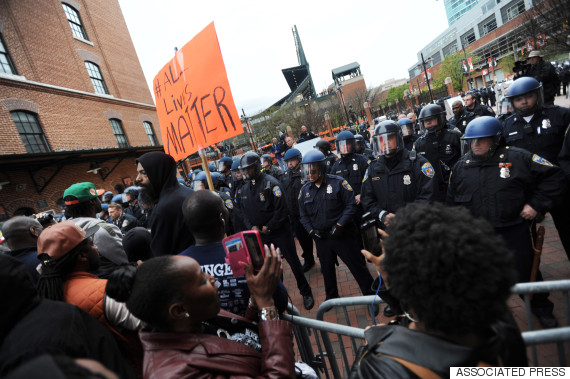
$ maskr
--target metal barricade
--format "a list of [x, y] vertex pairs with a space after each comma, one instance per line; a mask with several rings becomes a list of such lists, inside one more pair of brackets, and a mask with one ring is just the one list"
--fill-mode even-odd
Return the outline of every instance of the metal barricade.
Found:
[[[369, 306], [375, 297], [375, 303], [383, 303], [378, 296], [360, 296], [334, 299], [326, 301], [320, 305], [317, 311], [317, 320], [302, 317], [299, 312], [292, 304], [288, 305], [288, 314], [283, 315], [283, 319], [290, 321], [293, 325], [294, 332], [301, 359], [315, 369], [321, 378], [322, 374], [327, 378], [341, 379], [343, 376], [336, 357], [341, 356], [345, 374], [348, 375], [355, 356], [348, 357], [345, 346], [345, 341], [349, 338], [353, 353], [356, 353], [358, 347], [362, 345], [364, 338], [364, 328], [352, 326], [348, 314], [347, 306], [365, 305]], [[531, 351], [531, 362], [535, 367], [539, 364], [536, 346], [555, 343], [557, 347], [560, 366], [567, 366], [565, 344], [570, 352], [570, 304], [568, 294], [570, 290], [570, 280], [544, 282], [522, 283], [515, 285], [512, 290], [513, 294], [518, 294], [524, 297], [529, 331], [521, 332], [525, 344]], [[533, 330], [529, 294], [541, 292], [562, 292], [566, 327], [562, 326], [554, 329]], [[339, 324], [323, 321], [325, 313], [338, 307], [342, 308], [345, 317], [346, 325]], [[337, 334], [338, 339], [338, 349], [334, 348], [329, 333]], [[318, 351], [314, 351], [311, 336], [313, 337]]]

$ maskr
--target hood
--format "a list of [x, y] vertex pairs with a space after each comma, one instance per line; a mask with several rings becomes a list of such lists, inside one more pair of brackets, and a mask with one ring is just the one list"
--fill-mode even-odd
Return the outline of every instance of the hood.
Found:
[[176, 163], [172, 157], [162, 152], [150, 152], [144, 154], [135, 161], [140, 163], [145, 170], [155, 194], [159, 196], [163, 189], [174, 186], [178, 186], [178, 182], [176, 178]]
[[7, 255], [0, 254], [0, 309], [3, 309], [0, 313], [0, 341], [4, 340], [5, 337], [16, 324], [21, 319], [38, 305], [40, 300], [29, 273], [23, 263]]

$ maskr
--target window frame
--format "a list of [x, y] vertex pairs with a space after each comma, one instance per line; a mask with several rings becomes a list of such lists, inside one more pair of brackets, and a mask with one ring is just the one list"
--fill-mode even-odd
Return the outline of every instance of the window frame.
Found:
[[[73, 37], [87, 41], [89, 41], [89, 39], [80, 15], [79, 11], [69, 4], [64, 2], [62, 2], [63, 9], [71, 29]], [[77, 20], [72, 20], [73, 17], [77, 18]]]
[[[27, 153], [44, 153], [51, 152], [52, 150], [46, 137], [38, 116], [37, 114], [29, 111], [18, 109], [20, 110], [14, 110], [10, 112], [11, 117], [21, 138]], [[22, 120], [21, 115], [26, 115], [26, 121]], [[26, 124], [28, 124], [31, 131], [26, 130]], [[30, 143], [32, 137], [35, 142], [35, 144]], [[33, 146], [43, 146], [43, 148], [36, 148]], [[14, 119], [16, 114], [18, 116], [18, 120]], [[31, 116], [33, 123], [29, 121]]]
[[[18, 75], [16, 68], [8, 50], [8, 49], [4, 40], [1, 31], [0, 33], [0, 57], [5, 57], [6, 62], [2, 61], [2, 59], [0, 59], [0, 73], [2, 73], [14, 75]], [[10, 70], [12, 72], [8, 72], [3, 68], [7, 66]]]
[[147, 121], [143, 121], [143, 126], [148, 137], [150, 142], [151, 146], [157, 146], [159, 145], [158, 140], [154, 131], [154, 129], [152, 123]]
[[[121, 120], [116, 118], [110, 118], [109, 121], [114, 135], [118, 144], [119, 149], [120, 148], [126, 148], [130, 147], [130, 145], [127, 137]], [[125, 141], [120, 141], [123, 140]]]
[[[109, 94], [109, 91], [100, 68], [97, 64], [91, 61], [85, 60], [85, 66], [94, 88], [95, 93], [102, 94]], [[99, 76], [92, 76], [93, 73]]]

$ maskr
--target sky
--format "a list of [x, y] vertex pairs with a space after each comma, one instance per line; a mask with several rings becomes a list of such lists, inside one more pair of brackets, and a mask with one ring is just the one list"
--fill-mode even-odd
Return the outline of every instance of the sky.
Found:
[[399, 79], [408, 78], [408, 68], [417, 62], [417, 52], [441, 33], [448, 27], [443, 0], [383, 0], [350, 2], [333, 0], [290, 0], [285, 2], [241, 0], [198, 1], [194, 0], [119, 0], [120, 5], [151, 92], [153, 78], [174, 55], [174, 47], [181, 48], [213, 20], [215, 26], [231, 89], [238, 112], [243, 108], [247, 115], [253, 115], [268, 107], [290, 92], [281, 70], [298, 65], [292, 29], [296, 24], [317, 92], [324, 90], [332, 83], [332, 69], [357, 61], [368, 87], [375, 87], [392, 78]]

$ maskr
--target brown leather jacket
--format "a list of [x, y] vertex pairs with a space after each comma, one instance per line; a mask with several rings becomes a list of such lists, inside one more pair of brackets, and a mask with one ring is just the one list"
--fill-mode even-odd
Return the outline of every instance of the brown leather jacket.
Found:
[[[294, 357], [291, 325], [287, 321], [279, 320], [259, 322], [259, 335], [262, 348], [261, 353], [244, 344], [209, 334], [177, 333], [170, 333], [146, 331], [140, 331], [140, 337], [144, 351], [144, 379], [184, 378], [295, 378]], [[218, 315], [245, 321], [249, 320], [222, 310]]]

